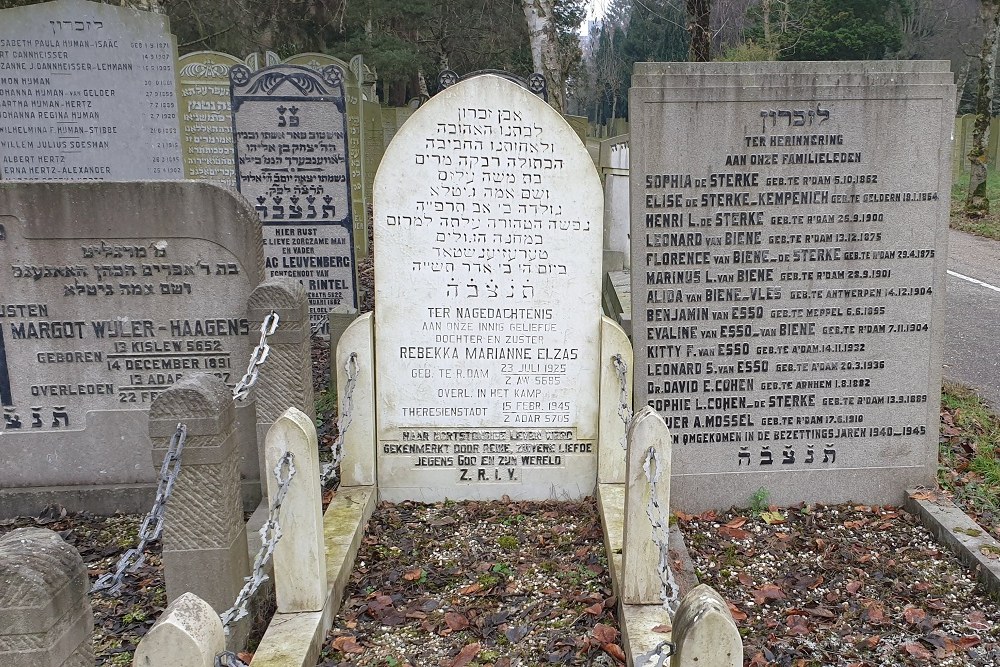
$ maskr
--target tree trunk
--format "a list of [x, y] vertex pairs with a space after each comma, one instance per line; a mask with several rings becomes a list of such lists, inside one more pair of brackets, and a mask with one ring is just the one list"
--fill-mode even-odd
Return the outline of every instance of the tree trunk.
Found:
[[976, 116], [973, 127], [972, 146], [968, 155], [970, 162], [970, 182], [964, 209], [966, 214], [973, 217], [980, 217], [989, 213], [989, 201], [986, 190], [988, 156], [987, 151], [990, 130], [993, 83], [995, 78], [998, 43], [998, 27], [1000, 27], [1000, 0], [981, 0], [980, 17], [984, 27], [984, 36], [979, 55], [979, 76], [977, 84]]
[[526, 17], [534, 70], [542, 74], [546, 82], [549, 104], [555, 108], [559, 113], [563, 113], [565, 108], [565, 94], [561, 71], [558, 40], [553, 13], [553, 0], [522, 0], [524, 13]]
[[711, 29], [710, 25], [711, 13], [711, 0], [686, 0], [686, 6], [688, 18], [687, 30], [690, 34], [689, 62], [710, 62], [711, 40]]

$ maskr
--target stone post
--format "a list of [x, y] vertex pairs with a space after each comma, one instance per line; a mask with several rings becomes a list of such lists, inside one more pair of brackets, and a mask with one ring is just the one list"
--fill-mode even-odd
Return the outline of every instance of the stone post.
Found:
[[211, 605], [192, 593], [185, 593], [171, 602], [140, 642], [134, 654], [133, 667], [214, 667], [216, 655], [225, 650], [225, 638], [222, 621]]
[[671, 667], [741, 667], [743, 663], [743, 648], [740, 635], [725, 600], [711, 587], [701, 584], [689, 592], [683, 599], [673, 619], [672, 636], [676, 649], [670, 663]]
[[313, 421], [305, 414], [292, 406], [271, 427], [264, 442], [268, 470], [267, 483], [269, 506], [273, 507], [279, 486], [273, 471], [286, 452], [291, 452], [296, 473], [291, 480], [278, 517], [282, 533], [273, 555], [277, 612], [281, 613], [322, 611], [328, 593], [319, 462], [316, 430]]
[[375, 439], [374, 333], [372, 313], [365, 313], [354, 320], [343, 333], [336, 351], [333, 373], [336, 380], [339, 404], [338, 415], [344, 414], [348, 380], [348, 366], [352, 352], [356, 356], [356, 369], [357, 377], [351, 396], [352, 421], [344, 437], [344, 452], [342, 460], [340, 477], [342, 486], [375, 486], [375, 475], [376, 446]]
[[[248, 304], [248, 316], [254, 331], [258, 331], [267, 316], [273, 311], [279, 315], [279, 326], [268, 339], [270, 350], [268, 358], [259, 368], [259, 376], [253, 392], [256, 397], [258, 448], [262, 450], [267, 433], [273, 423], [290, 407], [296, 407], [315, 421], [315, 402], [312, 377], [311, 340], [308, 297], [305, 288], [297, 281], [276, 276], [262, 283], [251, 293]], [[260, 451], [261, 481], [271, 474], [264, 468], [264, 454]]]
[[654, 474], [656, 499], [665, 521], [669, 515], [670, 467], [671, 442], [669, 432], [662, 418], [648, 405], [634, 415], [628, 432], [623, 544], [623, 562], [622, 603], [627, 604], [657, 604], [661, 602], [660, 549], [654, 540], [654, 530], [648, 512], [654, 488], [647, 476], [644, 466], [650, 447], [655, 451], [659, 470], [649, 471]]
[[625, 482], [626, 454], [622, 442], [625, 437], [625, 424], [619, 411], [622, 400], [622, 390], [614, 359], [619, 354], [626, 368], [625, 401], [628, 411], [632, 410], [632, 388], [634, 376], [632, 347], [624, 330], [611, 318], [602, 315], [601, 326], [601, 368], [598, 461], [598, 484], [621, 484]]
[[92, 641], [94, 623], [88, 592], [90, 587], [87, 571], [78, 552], [52, 531], [36, 528], [25, 528], [12, 531], [0, 539], [0, 663], [6, 667], [80, 667], [94, 664]]
[[[221, 379], [204, 372], [185, 376], [158, 396], [149, 408], [150, 437], [153, 443], [153, 463], [158, 468], [179, 422], [187, 425], [187, 438], [182, 454], [181, 470], [166, 508], [162, 553], [168, 602], [187, 592], [194, 592], [220, 613], [232, 606], [249, 570], [246, 530], [242, 512], [234, 420], [234, 403], [231, 392]], [[241, 647], [249, 625], [245, 619], [230, 631], [230, 647]]]

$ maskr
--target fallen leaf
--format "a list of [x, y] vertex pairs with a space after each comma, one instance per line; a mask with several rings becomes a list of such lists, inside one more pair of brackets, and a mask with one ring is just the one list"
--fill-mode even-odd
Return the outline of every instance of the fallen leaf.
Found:
[[744, 539], [749, 538], [751, 534], [747, 531], [740, 528], [735, 528], [723, 525], [718, 530], [718, 532], [723, 535], [735, 539]]
[[477, 642], [475, 643], [471, 643], [462, 648], [462, 649], [451, 664], [450, 667], [464, 667], [472, 661], [481, 650], [481, 645]]
[[254, 654], [250, 652], [242, 651], [237, 653], [239, 660], [247, 664], [248, 664], [252, 661]]
[[610, 626], [599, 623], [593, 628], [592, 632], [593, 636], [602, 644], [608, 644], [613, 643], [617, 638], [619, 632]]
[[968, 620], [969, 627], [979, 630], [983, 630], [988, 629], [989, 625], [984, 612], [980, 610], [975, 610], [968, 615]]
[[739, 528], [743, 526], [747, 521], [747, 517], [743, 516], [739, 516], [724, 524], [727, 528]]
[[650, 628], [650, 631], [656, 633], [670, 633], [673, 627], [669, 624], [660, 624]]
[[915, 500], [932, 501], [937, 501], [937, 495], [935, 492], [928, 490], [920, 490], [909, 494], [909, 497]]
[[626, 663], [626, 657], [623, 651], [617, 644], [607, 643], [602, 645], [602, 650], [616, 660], [623, 664]]
[[786, 595], [782, 589], [773, 583], [769, 583], [754, 592], [754, 600], [757, 605], [761, 605], [770, 600], [786, 599]]
[[922, 621], [926, 618], [926, 611], [908, 604], [903, 611], [903, 616], [906, 622], [912, 624], [916, 624]]
[[907, 654], [919, 660], [930, 660], [933, 656], [923, 645], [917, 642], [910, 642], [905, 644], [901, 647]]
[[765, 521], [769, 525], [776, 525], [785, 523], [786, 520], [784, 516], [781, 512], [763, 512], [761, 515], [761, 519]]
[[462, 588], [459, 591], [460, 594], [472, 594], [478, 592], [482, 590], [482, 585], [478, 583], [474, 583], [470, 585]]
[[738, 575], [738, 580], [742, 586], [748, 587], [752, 585], [752, 580], [750, 576], [744, 572], [741, 571]]
[[748, 618], [747, 614], [745, 613], [732, 603], [727, 601], [727, 605], [734, 620], [735, 621], [742, 621]]
[[862, 582], [858, 581], [851, 581], [846, 585], [846, 589], [850, 594], [855, 594], [859, 591], [862, 586]]
[[451, 631], [455, 632], [463, 630], [469, 627], [470, 623], [467, 617], [462, 614], [454, 612], [446, 612], [444, 616], [445, 623]]
[[420, 579], [424, 574], [422, 570], [418, 568], [407, 572], [403, 575], [403, 579], [407, 581], [416, 581]]
[[504, 631], [504, 635], [511, 644], [515, 644], [522, 640], [529, 632], [529, 627], [526, 625], [509, 627]]
[[356, 643], [356, 637], [352, 635], [345, 635], [336, 638], [332, 645], [334, 649], [347, 654], [353, 653], [358, 654], [364, 653], [365, 649]]
[[603, 603], [596, 603], [592, 605], [585, 608], [584, 611], [589, 614], [596, 616], [602, 615], [604, 608]]

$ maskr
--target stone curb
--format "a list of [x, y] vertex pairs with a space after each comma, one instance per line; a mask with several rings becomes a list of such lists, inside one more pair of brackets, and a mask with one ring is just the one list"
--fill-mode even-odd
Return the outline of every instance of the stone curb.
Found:
[[250, 664], [254, 667], [315, 667], [320, 651], [333, 620], [340, 607], [361, 542], [366, 524], [375, 509], [377, 491], [374, 486], [367, 487], [341, 487], [324, 514], [324, 537], [329, 587], [326, 601], [322, 611], [281, 614], [275, 613]]
[[936, 500], [913, 498], [922, 491], [918, 489], [907, 490], [904, 508], [919, 518], [921, 522], [935, 537], [938, 541], [952, 550], [966, 566], [972, 570], [989, 595], [1000, 600], [1000, 543], [990, 535], [951, 501], [935, 492]]

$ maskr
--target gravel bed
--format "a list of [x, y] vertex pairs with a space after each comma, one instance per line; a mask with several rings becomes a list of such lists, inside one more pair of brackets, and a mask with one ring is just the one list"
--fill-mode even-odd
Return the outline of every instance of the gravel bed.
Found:
[[989, 597], [947, 549], [940, 546], [912, 515], [896, 507], [802, 505], [787, 509], [756, 512], [734, 509], [719, 515], [710, 512], [696, 517], [678, 513], [679, 522], [701, 582], [713, 586], [729, 603], [744, 641], [746, 666], [761, 667], [765, 665], [870, 667], [916, 665], [997, 667], [1000, 663], [1000, 604]]

